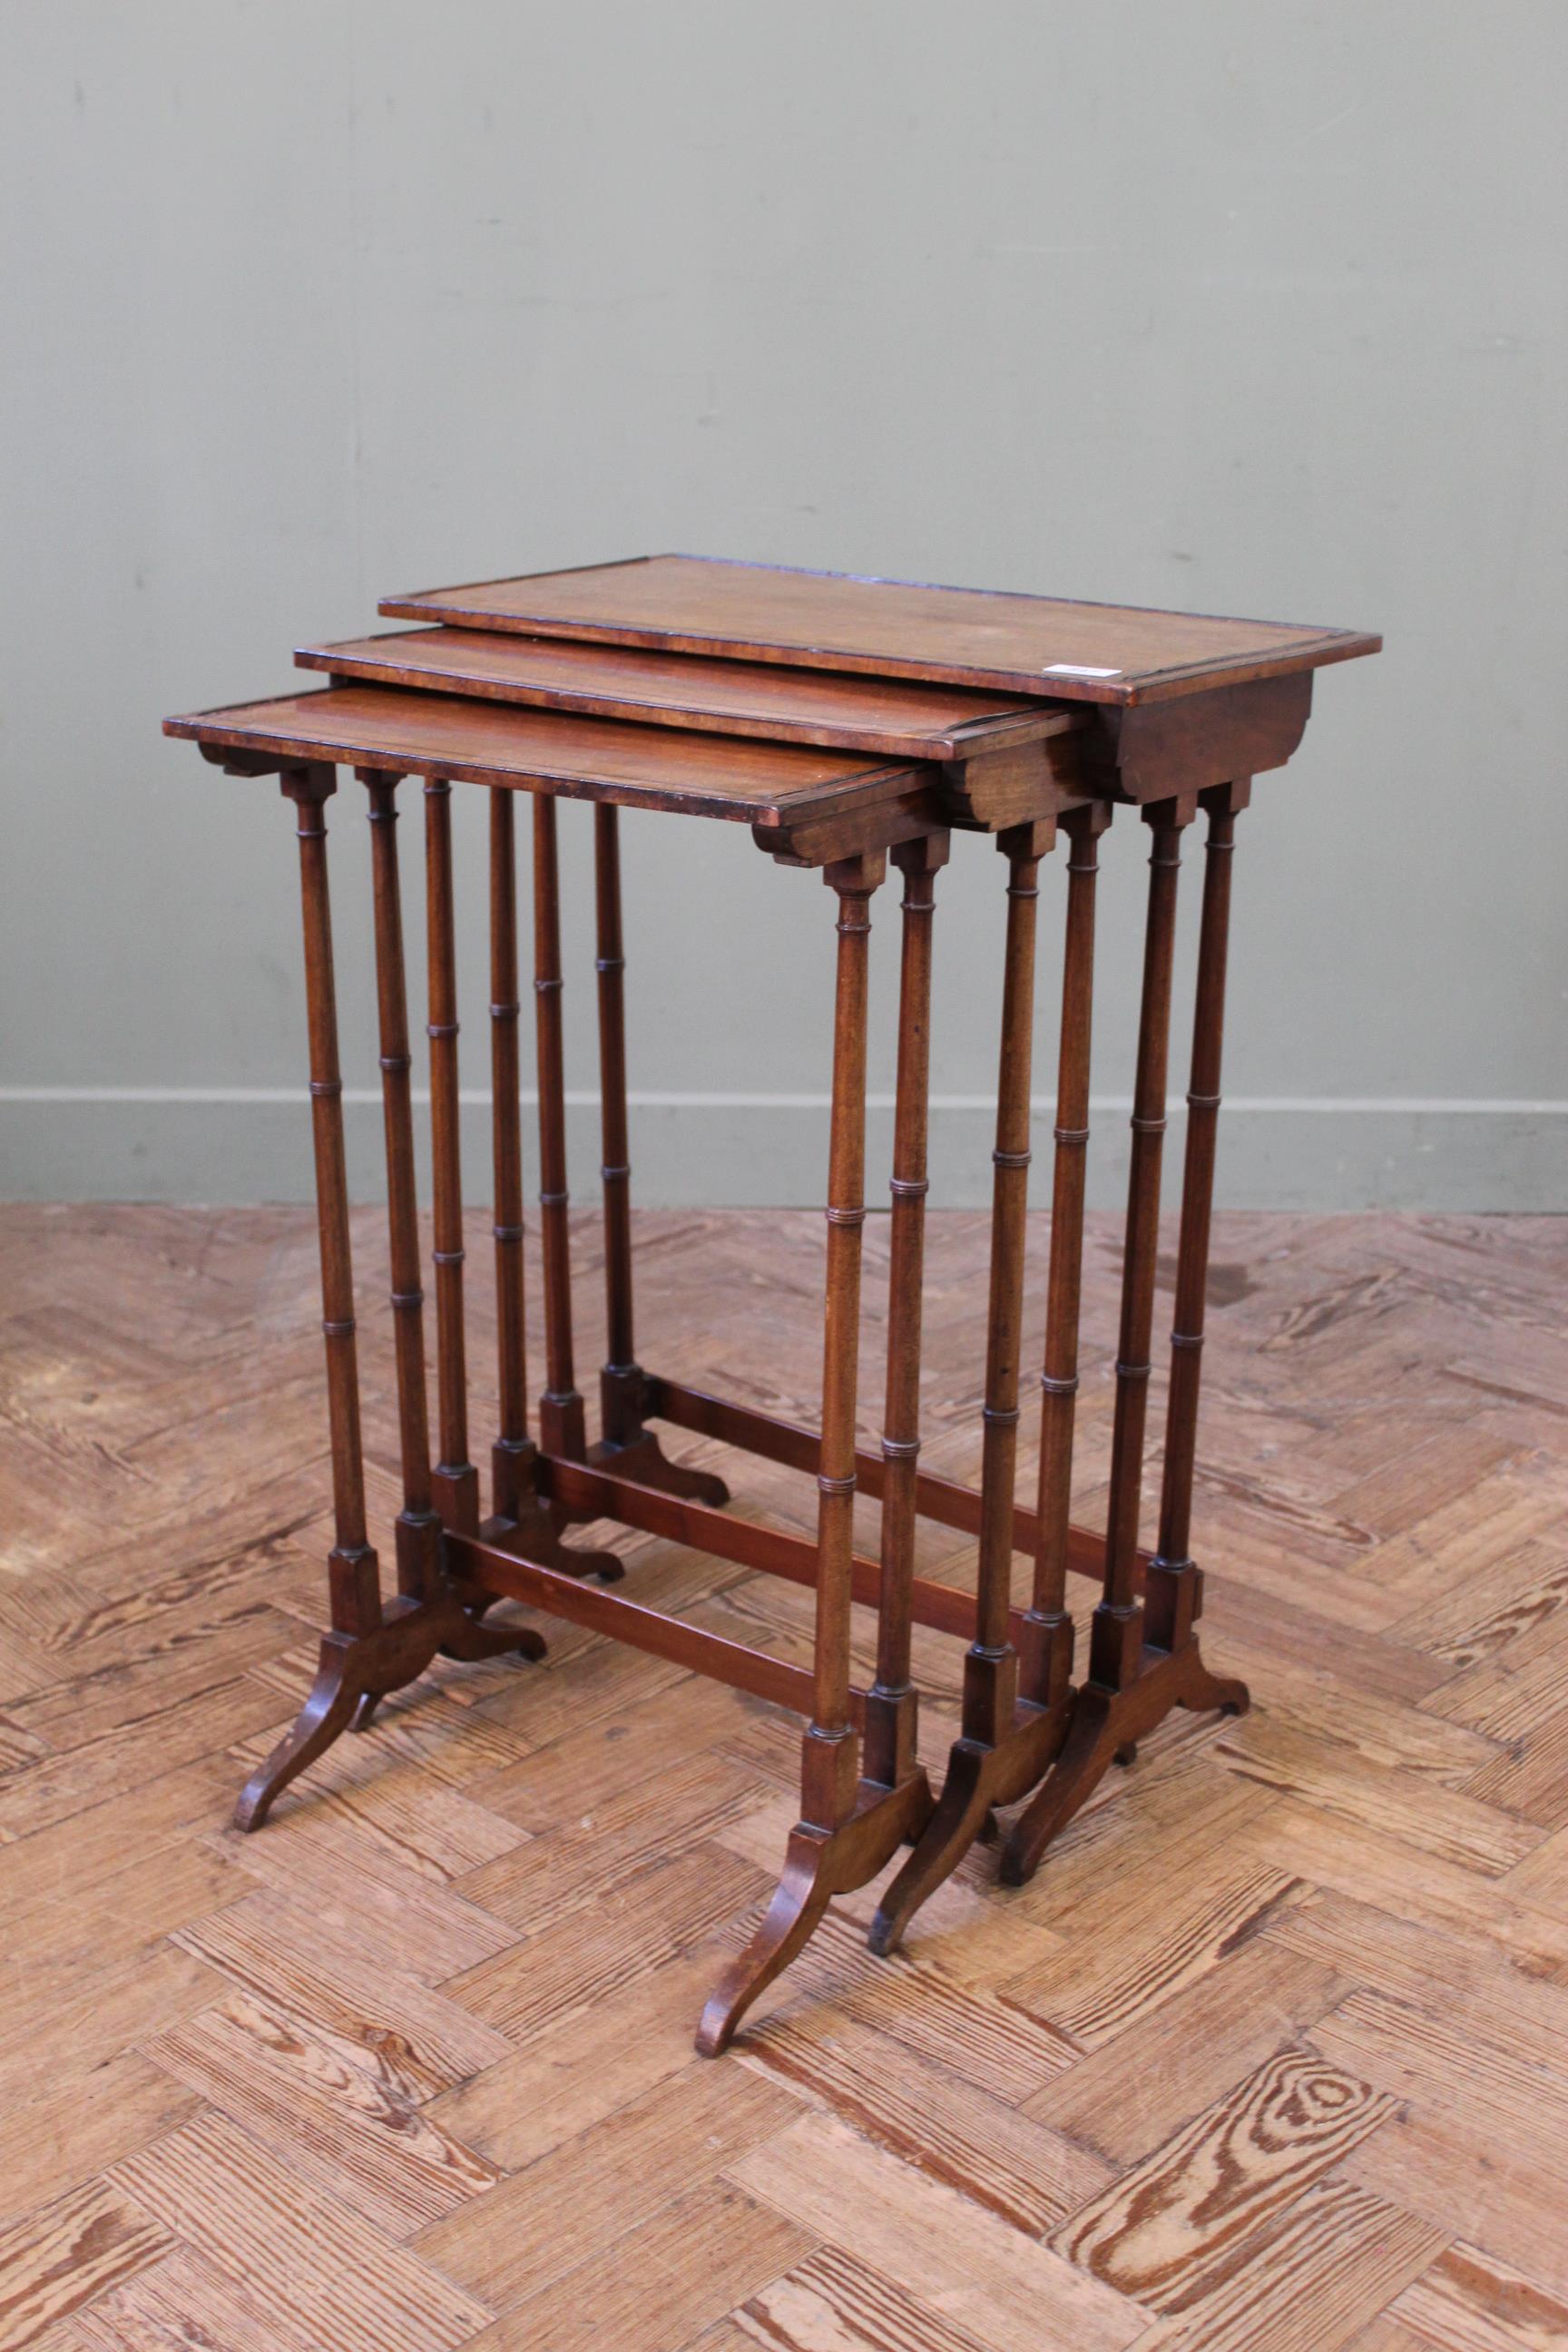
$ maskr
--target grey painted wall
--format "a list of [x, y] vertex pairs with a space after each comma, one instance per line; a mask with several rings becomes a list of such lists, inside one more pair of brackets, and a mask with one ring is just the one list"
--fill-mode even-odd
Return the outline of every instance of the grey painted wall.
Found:
[[[664, 548], [1384, 629], [1383, 657], [1324, 674], [1303, 754], [1259, 789], [1239, 867], [1222, 1191], [1231, 1202], [1561, 1206], [1565, 1196], [1564, 740], [1565, 13], [1558, 1], [1331, 0], [1294, 4], [949, 0], [9, 0], [0, 12], [5, 818], [0, 935], [0, 1192], [237, 1200], [304, 1194], [310, 1181], [290, 821], [271, 785], [229, 782], [157, 733], [162, 713], [288, 688], [293, 642], [370, 626], [378, 592]], [[820, 1187], [832, 906], [819, 884], [760, 858], [742, 831], [644, 815], [626, 822], [639, 1198], [814, 1199]], [[965, 843], [942, 889], [934, 1077], [942, 1198], [985, 1196], [1000, 861]], [[1108, 848], [1098, 1083], [1110, 1130], [1131, 1086], [1142, 845], [1126, 824]], [[350, 794], [333, 804], [350, 1120], [374, 1154], [373, 1008], [363, 969], [364, 827]], [[568, 1009], [572, 1085], [592, 1093], [591, 947], [578, 929]], [[874, 1086], [890, 1086], [891, 904], [877, 935]], [[484, 970], [477, 932], [465, 955], [470, 1081], [482, 1089]], [[586, 920], [586, 812], [567, 813], [568, 918]], [[461, 813], [465, 882], [480, 882], [479, 809]], [[1041, 982], [1042, 1093], [1047, 1093], [1055, 985]], [[588, 1192], [593, 1116], [584, 1105], [574, 1176]], [[1115, 1189], [1119, 1146], [1108, 1133], [1096, 1190]]]

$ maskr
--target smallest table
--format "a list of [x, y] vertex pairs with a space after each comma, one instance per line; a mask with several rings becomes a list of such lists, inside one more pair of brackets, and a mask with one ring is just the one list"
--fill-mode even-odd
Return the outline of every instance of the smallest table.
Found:
[[[247, 1784], [237, 1817], [249, 1829], [310, 1759], [435, 1656], [543, 1655], [537, 1632], [483, 1622], [496, 1597], [517, 1598], [803, 1714], [801, 1813], [773, 1906], [704, 2010], [698, 2047], [715, 2053], [837, 1895], [868, 1883], [908, 1843], [871, 1931], [885, 1952], [1001, 1806], [1029, 1799], [1004, 1846], [1003, 1875], [1024, 1878], [1104, 1771], [1173, 1706], [1244, 1707], [1245, 1688], [1209, 1674], [1194, 1633], [1203, 1584], [1188, 1549], [1235, 820], [1256, 772], [1288, 760], [1305, 725], [1314, 667], [1376, 648], [1373, 637], [664, 558], [389, 600], [382, 609], [437, 625], [300, 651], [326, 688], [165, 722], [232, 772], [277, 775], [298, 814], [336, 1531], [319, 1675], [298, 1723]], [[781, 866], [820, 870], [834, 897], [837, 938], [821, 1430], [788, 1423], [644, 1368], [634, 1347], [618, 808], [628, 805], [741, 821]], [[981, 1485], [973, 1491], [918, 1467], [932, 910], [953, 836], [990, 835], [1004, 856], [1004, 953]], [[1107, 1530], [1070, 1525], [1098, 841], [1121, 802], [1150, 824], [1152, 849]], [[356, 772], [368, 794], [403, 1505], [395, 1527], [397, 1593], [384, 1598], [365, 1508], [324, 813], [340, 766]], [[485, 1515], [468, 1433], [452, 783], [488, 790], [494, 1236], [500, 1411]], [[565, 1141], [556, 800], [594, 802], [608, 1354], [593, 1444], [574, 1370]], [[1202, 808], [1209, 829], [1158, 1551], [1138, 1548], [1181, 835]], [[886, 1391], [880, 1449], [856, 1441], [869, 912], [890, 858], [904, 877]], [[1038, 872], [1059, 831], [1068, 844], [1039, 1480], [1032, 1510], [1016, 1500]], [[623, 1562], [572, 1540], [573, 1526], [604, 1519], [659, 1535], [815, 1590], [811, 1666], [748, 1648], [610, 1591]], [[437, 1412], [434, 1457], [428, 1420], [395, 793], [406, 775], [424, 777]], [[525, 1348], [514, 793], [531, 793], [545, 1381], [531, 1426]], [[723, 1482], [668, 1456], [653, 1424], [689, 1431], [816, 1475], [816, 1540], [726, 1516]], [[961, 1727], [939, 1798], [919, 1760], [910, 1630], [919, 1622], [966, 1642]], [[976, 1538], [973, 1593], [915, 1576], [913, 1534], [921, 1515]], [[1100, 1582], [1086, 1671], [1076, 1682], [1068, 1574]], [[878, 1609], [876, 1676], [852, 1684], [851, 1606]], [[877, 1556], [856, 1553], [851, 1514], [858, 1488], [882, 1504]], [[1014, 1553], [1031, 1561], [1026, 1601], [1013, 1598]]]

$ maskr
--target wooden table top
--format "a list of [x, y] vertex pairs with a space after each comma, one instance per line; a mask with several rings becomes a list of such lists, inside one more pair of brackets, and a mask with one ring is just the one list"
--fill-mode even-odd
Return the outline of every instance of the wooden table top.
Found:
[[1045, 700], [950, 687], [468, 628], [432, 627], [298, 648], [299, 666], [343, 677], [656, 724], [873, 752], [896, 758], [945, 761], [1007, 743], [1040, 739], [1080, 725], [1080, 716]]
[[1058, 699], [1126, 705], [1300, 671], [1378, 650], [1382, 638], [1367, 633], [1174, 613], [810, 572], [682, 555], [659, 555], [580, 569], [387, 597], [381, 613], [447, 625], [931, 682]]
[[277, 756], [290, 763], [318, 762], [390, 770], [712, 816], [769, 827], [889, 798], [931, 773], [929, 769], [853, 753], [490, 703], [390, 687], [350, 685], [167, 719], [163, 731], [216, 751], [233, 750]]

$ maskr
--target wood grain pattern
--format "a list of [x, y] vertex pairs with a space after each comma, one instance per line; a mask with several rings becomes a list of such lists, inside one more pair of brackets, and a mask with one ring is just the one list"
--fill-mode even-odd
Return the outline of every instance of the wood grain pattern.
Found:
[[506, 2039], [459, 2004], [428, 1990], [410, 1968], [391, 1966], [353, 1935], [338, 1936], [315, 1909], [280, 1894], [257, 1891], [234, 1907], [184, 1929], [178, 1939], [182, 1947], [240, 1987], [363, 2047], [374, 2055], [404, 2096], [426, 2097], [496, 2063], [510, 2049]]
[[1543, 2168], [1538, 2148], [1500, 2167], [1497, 2140], [1490, 2131], [1479, 2137], [1469, 2123], [1453, 2113], [1428, 2108], [1394, 2118], [1353, 2152], [1344, 2167], [1348, 2179], [1426, 2221], [1436, 2232], [1461, 2236], [1528, 2278], [1536, 2288], [1556, 2301], [1568, 2301], [1568, 2252], [1560, 2225], [1565, 2187], [1560, 2160]]
[[742, 2339], [780, 2352], [858, 2352], [864, 2347], [884, 2352], [987, 2352], [977, 2337], [898, 2283], [833, 2248], [824, 2248], [765, 2291], [751, 2297], [735, 2316]]
[[1568, 2346], [1568, 2303], [1538, 2288], [1519, 2272], [1464, 2243], [1452, 2244], [1395, 2300], [1391, 2311], [1417, 2338], [1442, 2352], [1563, 2352]]
[[133, 2199], [104, 2183], [89, 2181], [0, 2231], [0, 2341], [16, 2349], [37, 2341], [52, 2325], [154, 2260], [171, 2242], [167, 2231]]
[[1041, 2235], [1093, 2194], [1103, 2170], [1093, 2158], [962, 2081], [937, 2063], [924, 2059], [856, 2019], [832, 2015], [811, 2020], [773, 2021], [747, 2050], [748, 2064], [819, 2097], [845, 2118], [919, 2170], [947, 2182], [1029, 2235]]
[[733, 1916], [764, 1889], [764, 1873], [714, 1846], [704, 1846], [649, 1870], [619, 1894], [613, 1894], [586, 1919], [571, 1913], [521, 1945], [512, 1942], [497, 1958], [450, 1980], [448, 1990], [466, 2006], [521, 2044], [664, 1965]]
[[574, 642], [440, 626], [298, 648], [297, 666], [347, 677], [657, 725], [883, 754], [890, 758], [948, 761], [1003, 744], [1033, 741], [1073, 730], [1073, 714], [1022, 697], [954, 689]]
[[65, 2068], [39, 2096], [10, 2109], [0, 2151], [0, 2221], [23, 2214], [81, 2184], [116, 2160], [192, 2116], [199, 2104], [195, 2096], [136, 2051], [126, 2050], [81, 2069]]
[[117, 2286], [78, 2317], [78, 2344], [92, 2352], [205, 2352], [209, 2346], [226, 2352], [316, 2352], [320, 2341], [295, 2328], [285, 2328], [276, 2309], [258, 2305], [242, 2282], [228, 2276], [192, 2248], [181, 2246], [122, 2286]]
[[945, 2184], [910, 2172], [893, 2155], [867, 2142], [839, 2119], [807, 2116], [730, 2166], [726, 2175], [758, 2199], [784, 2211], [821, 2242], [898, 2280], [919, 2280], [922, 2294], [997, 2352], [1037, 2352], [1044, 2334], [1091, 2352], [1117, 2352], [1142, 2330], [1143, 2315], [1034, 2237], [1024, 2235]]
[[[376, 2235], [353, 2212], [300, 2180], [291, 2166], [262, 2149], [226, 2117], [209, 2114], [115, 2167], [108, 2176], [173, 2232], [207, 2253], [219, 2269], [240, 2277], [256, 2305], [289, 2333], [310, 2324], [312, 2312], [332, 2311], [334, 2345], [348, 2352], [429, 2352], [429, 2347], [457, 2347], [477, 2333], [489, 2315], [486, 2308], [410, 2252]], [[364, 2259], [345, 2264], [342, 2250], [353, 2243]]]
[[1025, 2103], [1026, 2111], [1120, 2165], [1143, 2158], [1241, 2076], [1300, 2041], [1303, 2031], [1333, 2006], [1346, 1987], [1331, 1967], [1270, 1941], [1267, 1934], [1225, 1956], [1076, 2064], [1052, 2078]]
[[[693, 2010], [755, 1917], [795, 1805], [799, 1740], [775, 1710], [567, 1627], [542, 1667], [447, 1662], [313, 1766], [262, 1838], [223, 1830], [234, 1774], [289, 1713], [321, 1615], [321, 1501], [313, 1220], [298, 1211], [0, 1210], [0, 1460], [17, 1573], [0, 1577], [4, 1970], [0, 1977], [0, 2239], [11, 2336], [55, 2352], [319, 2352], [322, 2345], [509, 2348], [562, 2326], [670, 2352], [1534, 2352], [1563, 2343], [1568, 1835], [1513, 1809], [1555, 1735], [1567, 1460], [1536, 1329], [1568, 1279], [1568, 1221], [1217, 1217], [1206, 1348], [1217, 1411], [1196, 1460], [1211, 1621], [1256, 1690], [1245, 1726], [1173, 1720], [1063, 1835], [1029, 1888], [1003, 1896], [980, 1850], [941, 1888], [894, 1961], [866, 1949], [877, 1885], [844, 1898], [761, 2007], [752, 2058], [703, 2066], [689, 2054]], [[688, 1212], [637, 1215], [641, 1317], [672, 1377], [807, 1423], [819, 1370], [810, 1314], [780, 1318], [759, 1372], [753, 1295], [759, 1276], [808, 1302], [823, 1271], [816, 1219]], [[933, 1212], [926, 1233], [923, 1457], [937, 1475], [975, 1481], [988, 1221]], [[805, 1660], [811, 1594], [628, 1530], [623, 1556], [640, 1595]], [[403, 1505], [395, 1339], [379, 1217], [353, 1220], [373, 1541]], [[1117, 1298], [1116, 1220], [1086, 1220], [1076, 1517], [1103, 1516]], [[808, 1519], [811, 1475], [679, 1429], [679, 1447], [785, 1527]], [[495, 1300], [487, 1208], [466, 1213], [474, 1415], [496, 1412]], [[888, 1224], [866, 1223], [860, 1444], [874, 1431], [887, 1328]], [[956, 1714], [953, 1640], [914, 1628], [913, 1671], [932, 1695], [921, 1752], [940, 1766]], [[924, 1524], [917, 1572], [969, 1581], [973, 1532]], [[1022, 1347], [1042, 1346], [1047, 1221], [1031, 1221]], [[1338, 2118], [1279, 2084], [1288, 2062], [1353, 2086]], [[1176, 1272], [1176, 1220], [1163, 1221], [1156, 1268], [1161, 1317]], [[574, 1254], [596, 1268], [602, 1229], [593, 1210], [572, 1217]], [[876, 1625], [851, 1611], [851, 1673], [869, 1676]], [[582, 1285], [580, 1347], [605, 1339], [597, 1284]], [[256, 1695], [237, 1740], [219, 1693]], [[1026, 1492], [1036, 1473], [1032, 1416], [1018, 1441]]]
[[[570, 2141], [505, 2182], [481, 2212], [456, 2212], [423, 2233], [420, 2251], [444, 2271], [499, 2306], [557, 2285], [583, 2263], [605, 2252], [679, 2195], [720, 2177], [728, 2166], [784, 2126], [796, 2110], [794, 2101], [775, 2085], [751, 2078], [742, 2083], [689, 2059], [686, 2070], [607, 2116], [594, 2139]], [[607, 2158], [616, 2185], [613, 2200], [604, 2195], [602, 2164]]]
[[1276, 2056], [1083, 2209], [1058, 2237], [1063, 2251], [1129, 2295], [1163, 2313], [1181, 2309], [1212, 2279], [1231, 2266], [1246, 2240], [1319, 2179], [1336, 2168], [1357, 2144], [1396, 2111], [1396, 2102], [1307, 2053], [1290, 2050]]
[[1030, 2011], [1048, 2018], [1089, 2051], [1112, 2040], [1207, 1972], [1247, 1937], [1259, 1932], [1279, 1907], [1303, 1898], [1302, 1883], [1265, 1866], [1221, 1871], [1196, 1885], [1173, 1885], [1157, 1914], [1140, 1904], [1134, 1913], [1105, 1905], [1104, 1927], [1088, 1954], [1075, 1943], [1005, 1984], [1005, 1997]]
[[1247, 2261], [1219, 2274], [1140, 2340], [1139, 2352], [1333, 2352], [1352, 2342], [1360, 2352], [1372, 2352], [1360, 2331], [1403, 2284], [1424, 2268], [1442, 2244], [1442, 2232], [1352, 2184], [1331, 2179], [1314, 2186], [1252, 2242]]
[[810, 2239], [776, 2211], [722, 2182], [703, 2184], [677, 2196], [606, 2249], [528, 2295], [476, 2341], [477, 2352], [597, 2352], [608, 2345], [619, 2352], [662, 2352], [681, 2344], [784, 2272], [811, 2248]]
[[1364, 633], [1220, 618], [802, 571], [673, 554], [384, 598], [378, 609], [391, 616], [864, 673], [1119, 704], [1304, 669], [1377, 650], [1382, 640]]
[[548, 785], [552, 794], [710, 815], [766, 827], [810, 814], [836, 814], [889, 796], [918, 777], [910, 763], [788, 744], [741, 740], [570, 714], [535, 711], [370, 686], [346, 686], [168, 719], [164, 732], [216, 748], [389, 770], [523, 789]]
[[496, 2183], [495, 2170], [431, 2120], [391, 2071], [377, 2064], [372, 2053], [238, 1990], [144, 2046], [147, 2057], [283, 2158], [302, 2180], [317, 2182], [391, 2238], [403, 2237]]

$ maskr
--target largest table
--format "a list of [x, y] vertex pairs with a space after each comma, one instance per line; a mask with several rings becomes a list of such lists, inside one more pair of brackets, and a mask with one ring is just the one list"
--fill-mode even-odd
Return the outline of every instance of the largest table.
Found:
[[[697, 2044], [713, 2054], [838, 1895], [869, 1883], [907, 1845], [870, 1931], [883, 1954], [996, 1813], [1025, 1800], [1002, 1844], [1002, 1877], [1023, 1881], [1108, 1769], [1173, 1707], [1243, 1709], [1247, 1693], [1203, 1660], [1191, 1523], [1235, 831], [1257, 773], [1283, 766], [1302, 737], [1317, 667], [1377, 650], [1368, 635], [665, 557], [387, 598], [382, 612], [426, 625], [298, 652], [324, 688], [165, 722], [232, 772], [278, 775], [298, 822], [335, 1525], [318, 1677], [295, 1726], [247, 1784], [237, 1819], [253, 1830], [290, 1780], [435, 1657], [542, 1656], [537, 1631], [484, 1622], [497, 1597], [513, 1597], [803, 1714], [800, 1816], [769, 1911], [706, 2004]], [[742, 822], [781, 866], [819, 871], [833, 895], [836, 965], [820, 1427], [792, 1424], [642, 1367], [634, 1342], [618, 816], [622, 805]], [[1004, 941], [981, 1482], [977, 1491], [920, 1469], [918, 1416], [935, 881], [956, 835], [990, 835], [1005, 860]], [[345, 766], [367, 790], [403, 1498], [394, 1532], [397, 1591], [386, 1597], [367, 1528], [324, 809]], [[1105, 1529], [1070, 1524], [1099, 840], [1120, 805], [1148, 825], [1151, 852]], [[488, 791], [494, 1234], [500, 1410], [486, 1515], [468, 1428], [452, 784]], [[574, 1370], [566, 1171], [556, 801], [594, 803], [608, 1357], [593, 1443]], [[879, 1450], [857, 1444], [869, 913], [890, 861], [904, 880], [885, 1402]], [[816, 1640], [810, 1669], [668, 1617], [616, 1591], [621, 1559], [572, 1541], [574, 1524], [613, 1520], [814, 1588]], [[1067, 844], [1060, 1034], [1037, 1500], [1021, 1507], [1016, 1491], [1039, 870], [1059, 834]], [[1171, 1364], [1155, 1551], [1139, 1548], [1182, 837], [1202, 812], [1206, 833]], [[437, 1414], [429, 1429], [395, 793], [406, 776], [424, 778]], [[531, 794], [545, 1381], [531, 1426], [525, 1355], [515, 793]], [[660, 1423], [816, 1475], [816, 1540], [726, 1515], [723, 1482], [666, 1454]], [[920, 1623], [964, 1641], [961, 1728], [938, 1794], [919, 1760], [910, 1629]], [[914, 1575], [915, 1521], [922, 1515], [976, 1538], [973, 1593]], [[851, 1606], [878, 1610], [876, 1678], [851, 1684]], [[1068, 1574], [1100, 1580], [1087, 1661], [1076, 1667]], [[878, 1556], [854, 1549], [856, 1491], [881, 1503]], [[1027, 1604], [1013, 1602], [1014, 1554], [1032, 1562]]]

